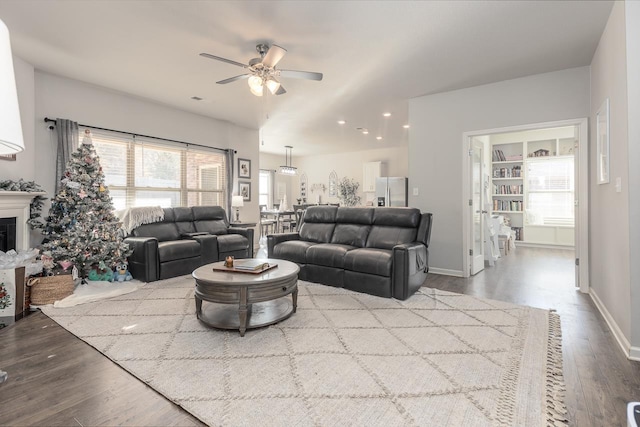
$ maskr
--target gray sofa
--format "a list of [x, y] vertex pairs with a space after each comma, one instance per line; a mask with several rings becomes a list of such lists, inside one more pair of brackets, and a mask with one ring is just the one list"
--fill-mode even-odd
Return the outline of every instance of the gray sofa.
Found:
[[221, 260], [230, 255], [236, 258], [253, 258], [253, 248], [254, 230], [249, 228], [238, 228], [230, 227], [225, 210], [218, 206], [198, 206], [190, 207], [164, 208], [164, 221], [141, 225], [131, 231], [131, 235], [123, 240], [134, 250], [128, 259], [129, 269], [134, 278], [147, 282], [188, 274], [201, 265]]
[[298, 233], [275, 234], [267, 236], [269, 258], [284, 259], [297, 263], [300, 268], [299, 279], [349, 289], [374, 295], [406, 300], [424, 283], [428, 270], [428, 250], [432, 221], [432, 213], [422, 213], [416, 208], [356, 208], [325, 206], [312, 206], [306, 210]]

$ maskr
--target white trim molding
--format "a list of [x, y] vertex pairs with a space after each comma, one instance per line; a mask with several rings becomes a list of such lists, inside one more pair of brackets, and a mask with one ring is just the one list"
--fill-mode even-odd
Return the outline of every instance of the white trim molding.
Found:
[[5, 191], [0, 191], [0, 218], [16, 218], [16, 251], [30, 249], [29, 243], [30, 229], [27, 222], [30, 218], [30, 204], [33, 198], [39, 195], [44, 195], [47, 193], [41, 192]]
[[598, 309], [612, 332], [624, 354], [629, 360], [640, 361], [640, 348], [636, 347], [631, 347], [630, 343], [623, 333], [594, 290], [590, 288], [589, 293], [594, 303]]
[[457, 270], [446, 269], [440, 268], [430, 267], [429, 269], [429, 273], [441, 275], [451, 276], [458, 277], [464, 277], [463, 271]]

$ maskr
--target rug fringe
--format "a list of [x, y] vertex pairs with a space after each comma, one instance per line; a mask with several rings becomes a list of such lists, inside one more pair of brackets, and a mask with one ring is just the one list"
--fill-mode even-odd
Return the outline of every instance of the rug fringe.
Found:
[[564, 383], [563, 373], [562, 344], [562, 337], [560, 316], [553, 311], [549, 311], [549, 326], [547, 346], [546, 385], [546, 404], [547, 426], [568, 426], [567, 411], [564, 401], [565, 393], [566, 389]]

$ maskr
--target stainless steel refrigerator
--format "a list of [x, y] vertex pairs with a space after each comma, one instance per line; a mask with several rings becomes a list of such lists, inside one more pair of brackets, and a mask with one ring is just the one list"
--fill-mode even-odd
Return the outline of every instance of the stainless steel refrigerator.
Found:
[[380, 177], [376, 179], [376, 198], [377, 206], [406, 207], [408, 206], [408, 178], [404, 177]]

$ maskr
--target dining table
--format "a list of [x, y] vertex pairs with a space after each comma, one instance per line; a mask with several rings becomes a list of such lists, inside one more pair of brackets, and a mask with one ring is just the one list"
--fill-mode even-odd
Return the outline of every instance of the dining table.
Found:
[[284, 222], [288, 222], [290, 220], [295, 222], [295, 210], [289, 210], [267, 209], [260, 212], [261, 219], [264, 218], [273, 218], [275, 221], [275, 232], [278, 233], [283, 232], [283, 226]]

